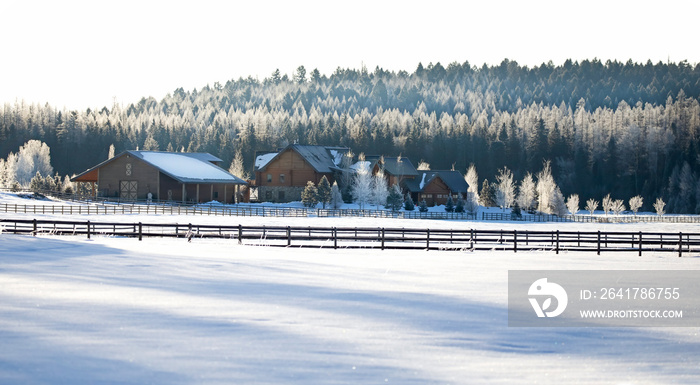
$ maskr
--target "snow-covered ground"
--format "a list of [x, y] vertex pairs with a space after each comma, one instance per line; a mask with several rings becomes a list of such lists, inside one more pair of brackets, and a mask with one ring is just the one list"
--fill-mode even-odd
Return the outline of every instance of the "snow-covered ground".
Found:
[[[512, 328], [507, 326], [507, 275], [512, 269], [637, 269], [700, 270], [700, 258], [694, 256], [614, 254], [527, 252], [450, 252], [306, 249], [241, 246], [230, 240], [136, 239], [105, 237], [29, 237], [2, 233], [0, 241], [0, 383], [57, 384], [94, 383], [144, 384], [214, 383], [275, 384], [601, 384], [700, 384], [700, 328]], [[519, 224], [491, 222], [384, 220], [364, 218], [283, 218], [183, 216], [98, 216], [94, 220], [218, 223], [464, 228], [484, 228], [593, 229], [699, 231], [698, 225], [660, 224]]]

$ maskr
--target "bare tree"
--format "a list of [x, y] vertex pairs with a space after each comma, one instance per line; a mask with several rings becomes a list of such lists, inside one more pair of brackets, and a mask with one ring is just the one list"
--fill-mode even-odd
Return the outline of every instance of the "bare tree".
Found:
[[643, 203], [643, 199], [641, 196], [637, 195], [638, 196], [632, 197], [629, 201], [629, 206], [631, 211], [633, 211], [634, 215], [637, 215], [638, 210], [642, 207]]
[[586, 202], [586, 206], [585, 209], [590, 212], [590, 215], [593, 215], [595, 211], [596, 210], [597, 210], [599, 203], [597, 200], [591, 198]]
[[665, 210], [664, 209], [666, 204], [665, 203], [662, 198], [657, 198], [656, 202], [653, 205], [656, 211], [657, 215], [662, 216], [665, 214]]
[[569, 196], [566, 202], [566, 206], [570, 213], [575, 216], [578, 213], [579, 209], [579, 196], [576, 194], [574, 194]]

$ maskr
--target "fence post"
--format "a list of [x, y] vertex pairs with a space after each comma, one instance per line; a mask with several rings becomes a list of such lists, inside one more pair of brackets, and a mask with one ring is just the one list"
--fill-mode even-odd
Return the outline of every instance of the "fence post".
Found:
[[287, 226], [287, 246], [290, 246], [291, 244], [291, 227], [289, 226]]
[[37, 232], [37, 221], [35, 217], [33, 220], [33, 233], [32, 231], [33, 236], [36, 236]]
[[682, 232], [679, 232], [679, 254], [678, 256], [679, 258], [682, 257], [682, 245], [683, 247], [682, 240]]
[[138, 224], [138, 240], [141, 241], [142, 241], [142, 224], [140, 221]]
[[384, 250], [385, 246], [385, 230], [383, 227], [381, 230], [381, 250]]
[[88, 219], [87, 224], [87, 239], [90, 239], [90, 222]]
[[600, 229], [597, 233], [597, 255], [600, 255], [601, 249], [601, 234]]
[[558, 230], [556, 230], [556, 246], [555, 248], [556, 254], [559, 254], [559, 239], [560, 231]]
[[430, 229], [427, 229], [426, 234], [426, 250], [429, 250], [430, 248]]
[[335, 227], [333, 227], [332, 231], [333, 235], [334, 245], [334, 249], [337, 249], [337, 228]]
[[241, 244], [242, 244], [242, 226], [240, 223], [238, 226], [238, 243]]
[[517, 230], [514, 230], [513, 233], [513, 239], [514, 247], [513, 245], [514, 253], [517, 253]]

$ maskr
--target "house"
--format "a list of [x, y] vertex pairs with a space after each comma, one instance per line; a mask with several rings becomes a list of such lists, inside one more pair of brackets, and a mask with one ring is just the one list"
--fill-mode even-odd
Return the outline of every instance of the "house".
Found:
[[345, 147], [337, 147], [291, 144], [279, 151], [256, 154], [255, 167], [255, 187], [257, 191], [258, 200], [264, 201], [283, 202], [297, 201], [301, 200], [301, 194], [309, 180], [317, 184], [325, 175], [331, 184], [336, 180], [335, 176], [339, 173], [343, 156], [349, 149]]
[[370, 162], [370, 167], [373, 175], [377, 174], [381, 168], [383, 170], [389, 187], [397, 183], [400, 187], [404, 181], [408, 179], [414, 179], [418, 174], [418, 172], [412, 163], [409, 158], [403, 157], [371, 156], [366, 156], [365, 160]]
[[410, 193], [413, 200], [417, 203], [424, 199], [429, 206], [445, 204], [450, 194], [455, 200], [460, 193], [463, 197], [467, 197], [468, 185], [463, 176], [459, 171], [443, 170], [438, 170], [434, 171], [429, 170], [425, 171], [419, 171], [415, 178], [405, 180], [403, 184], [404, 189]]
[[124, 200], [144, 200], [148, 199], [189, 202], [199, 202], [218, 201], [224, 203], [235, 203], [239, 187], [247, 183], [218, 166], [222, 160], [208, 153], [179, 153], [144, 151], [126, 151], [91, 168], [71, 179], [74, 182], [91, 183], [94, 196], [99, 196]]

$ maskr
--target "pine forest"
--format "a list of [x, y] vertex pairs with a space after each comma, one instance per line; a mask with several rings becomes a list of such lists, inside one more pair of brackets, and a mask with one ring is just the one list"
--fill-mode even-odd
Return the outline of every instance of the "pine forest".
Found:
[[700, 214], [700, 66], [685, 62], [646, 63], [588, 60], [555, 66], [550, 62], [531, 68], [506, 60], [495, 66], [461, 63], [417, 65], [415, 72], [340, 68], [328, 76], [300, 65], [293, 74], [281, 74], [279, 69], [262, 80], [250, 77], [190, 90], [178, 88], [161, 100], [146, 96], [137, 103], [76, 111], [22, 101], [5, 104], [0, 111], [0, 158], [5, 158], [33, 138], [49, 146], [52, 166], [61, 175], [78, 173], [106, 159], [112, 144], [118, 153], [128, 149], [209, 152], [221, 158], [227, 167], [240, 150], [246, 171], [251, 174], [256, 151], [273, 150], [292, 143], [349, 146], [355, 154], [405, 156], [417, 165], [422, 159], [434, 169], [456, 169], [464, 174], [473, 163], [481, 180], [495, 181], [500, 170], [507, 166], [517, 180], [540, 171], [545, 163], [551, 164], [552, 173], [564, 196], [577, 193], [583, 202], [591, 198], [600, 200], [608, 194], [622, 200], [638, 195], [643, 196], [647, 211], [658, 196], [668, 202], [667, 212]]

